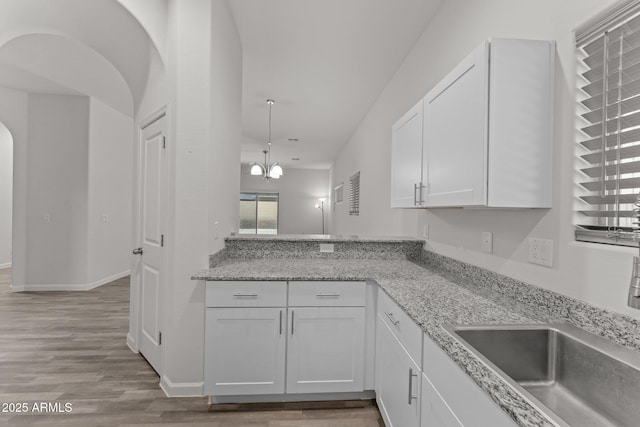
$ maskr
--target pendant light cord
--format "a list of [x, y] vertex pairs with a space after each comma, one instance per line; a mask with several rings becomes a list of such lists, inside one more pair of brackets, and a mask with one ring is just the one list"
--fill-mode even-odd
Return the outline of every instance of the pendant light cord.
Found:
[[274, 102], [272, 99], [268, 99], [267, 102], [269, 105], [269, 113], [268, 134], [268, 160], [266, 165], [265, 165], [269, 170], [270, 168], [270, 160], [271, 138], [271, 133], [272, 111], [272, 106]]

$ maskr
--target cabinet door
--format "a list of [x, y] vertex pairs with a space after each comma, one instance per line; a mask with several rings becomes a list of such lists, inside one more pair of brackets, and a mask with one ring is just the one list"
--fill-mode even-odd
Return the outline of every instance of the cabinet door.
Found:
[[286, 325], [286, 308], [211, 308], [206, 310], [205, 341], [205, 394], [214, 395], [280, 394], [284, 392]]
[[377, 325], [376, 348], [376, 399], [383, 418], [387, 427], [418, 427], [420, 419], [420, 370], [383, 320], [378, 314]]
[[488, 44], [485, 42], [464, 60], [427, 94], [424, 100], [425, 117], [424, 130], [424, 160], [428, 174], [426, 196], [426, 207], [486, 205], [487, 177], [488, 104]]
[[431, 383], [427, 377], [423, 373], [422, 377], [421, 416], [420, 427], [464, 427], [458, 419]]
[[421, 100], [398, 121], [392, 128], [391, 159], [391, 207], [396, 208], [420, 206], [422, 177], [423, 118], [423, 101]]
[[365, 328], [364, 321], [365, 311], [364, 307], [306, 307], [304, 308], [289, 308], [287, 375], [287, 393], [351, 392], [364, 391], [364, 352]]

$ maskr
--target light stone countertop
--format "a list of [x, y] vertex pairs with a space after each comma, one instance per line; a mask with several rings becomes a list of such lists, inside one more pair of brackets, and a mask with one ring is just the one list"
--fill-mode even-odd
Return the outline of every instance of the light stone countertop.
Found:
[[354, 235], [298, 234], [277, 234], [273, 235], [263, 234], [259, 235], [253, 234], [238, 234], [225, 237], [225, 241], [272, 241], [276, 242], [280, 241], [297, 242], [320, 242], [325, 243], [338, 242], [383, 243], [414, 242], [423, 240], [414, 237], [394, 236], [366, 236]]
[[467, 350], [440, 326], [445, 324], [460, 325], [485, 324], [525, 324], [549, 322], [556, 323], [563, 320], [538, 301], [534, 301], [530, 304], [518, 302], [492, 289], [478, 290], [446, 278], [446, 273], [441, 274], [407, 260], [359, 259], [227, 259], [214, 268], [202, 271], [194, 276], [194, 280], [218, 281], [223, 280], [354, 280], [374, 280], [451, 358], [519, 425], [525, 427], [555, 425], [516, 390], [498, 376], [483, 362]]

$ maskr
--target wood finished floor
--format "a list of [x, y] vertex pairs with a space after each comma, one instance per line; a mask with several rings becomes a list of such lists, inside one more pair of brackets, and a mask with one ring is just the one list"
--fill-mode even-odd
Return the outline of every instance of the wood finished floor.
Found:
[[[121, 279], [88, 292], [51, 292], [9, 293], [10, 269], [0, 270], [0, 425], [15, 426], [150, 426], [273, 427], [383, 427], [376, 405], [370, 401], [325, 403], [224, 406], [208, 405], [206, 398], [167, 398], [160, 389], [158, 376], [141, 356], [133, 353], [125, 344], [128, 326], [129, 279]], [[61, 406], [71, 403], [71, 413], [53, 413], [33, 412], [33, 404], [42, 402]], [[27, 403], [29, 413], [6, 413], [11, 403]]]

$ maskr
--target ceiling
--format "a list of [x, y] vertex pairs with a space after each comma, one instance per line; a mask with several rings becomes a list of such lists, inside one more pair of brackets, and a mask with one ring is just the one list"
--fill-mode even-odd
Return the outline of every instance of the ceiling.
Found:
[[[143, 98], [146, 89], [151, 57], [154, 53], [149, 35], [123, 4], [113, 0], [0, 0], [0, 86], [12, 87], [31, 92], [59, 94], [81, 94], [94, 97], [132, 117]], [[144, 4], [151, 8], [160, 9], [167, 3], [155, 0], [153, 7], [145, 0]], [[155, 18], [162, 17], [162, 12]]]
[[[272, 117], [272, 161], [278, 161], [286, 167], [313, 168], [329, 168], [423, 31], [442, 0], [235, 0], [229, 2], [240, 36], [243, 48], [243, 91], [242, 116], [243, 136], [241, 160], [245, 163], [262, 160], [268, 129], [268, 97], [275, 100]], [[288, 138], [296, 138], [299, 142], [291, 142]]]
[[0, 48], [0, 85], [34, 93], [46, 93], [60, 95], [84, 95], [94, 97], [126, 115], [132, 116], [133, 108], [131, 94], [124, 79], [111, 63], [92, 49], [72, 39], [48, 34], [30, 34], [13, 39]]

